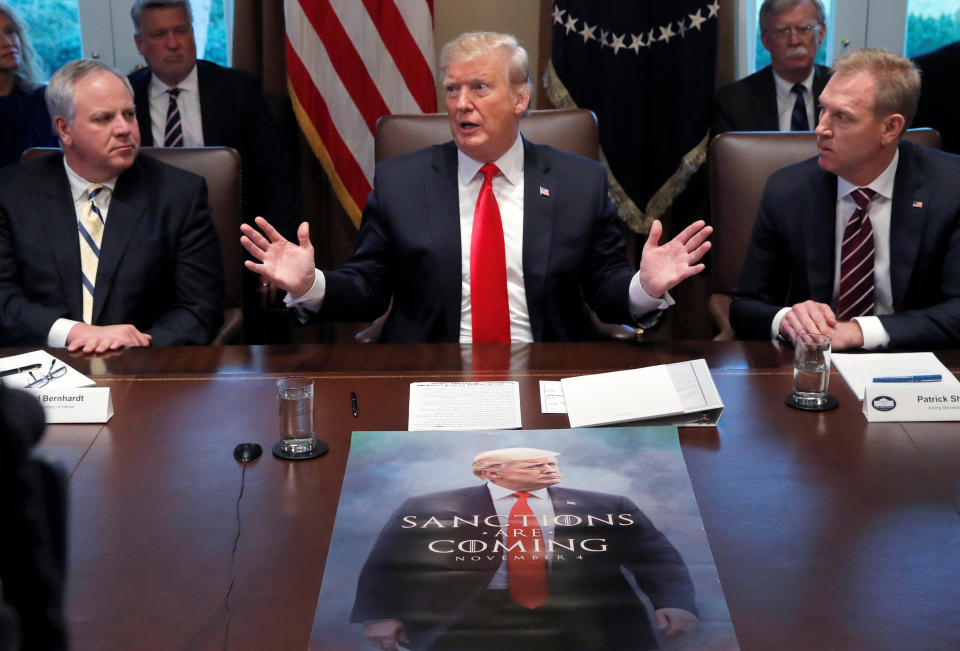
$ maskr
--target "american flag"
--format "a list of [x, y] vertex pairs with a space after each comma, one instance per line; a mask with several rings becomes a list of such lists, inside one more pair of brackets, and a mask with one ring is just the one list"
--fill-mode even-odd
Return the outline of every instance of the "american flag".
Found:
[[374, 128], [377, 119], [385, 114], [428, 113], [437, 111], [434, 81], [433, 0], [285, 0], [286, 53], [289, 93], [301, 128], [327, 173], [339, 199], [356, 226], [372, 184], [374, 169]]

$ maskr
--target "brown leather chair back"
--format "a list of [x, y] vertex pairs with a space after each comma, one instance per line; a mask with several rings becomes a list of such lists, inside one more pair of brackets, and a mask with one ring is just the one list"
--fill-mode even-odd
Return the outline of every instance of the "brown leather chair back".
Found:
[[[712, 294], [710, 298], [709, 311], [720, 332], [716, 339], [733, 339], [733, 332], [729, 324], [730, 295], [739, 279], [740, 271], [748, 249], [755, 218], [766, 182], [772, 173], [791, 164], [813, 157], [817, 154], [816, 137], [813, 132], [729, 132], [718, 135], [710, 144], [710, 189], [712, 224], [714, 228], [712, 252], [711, 277]], [[940, 134], [931, 128], [907, 130], [903, 138], [921, 145], [934, 148], [940, 148]]]
[[[241, 161], [239, 153], [235, 149], [228, 147], [177, 148], [143, 147], [142, 153], [204, 177], [207, 183], [209, 202], [222, 256], [225, 287], [225, 304], [224, 323], [213, 343], [239, 343], [242, 333], [242, 254], [239, 242], [241, 217], [240, 183], [241, 179]], [[23, 153], [22, 161], [32, 160], [61, 150], [55, 148], [32, 148]]]
[[[596, 117], [593, 112], [585, 109], [535, 110], [521, 120], [521, 133], [534, 143], [547, 145], [593, 159], [598, 160], [599, 149]], [[418, 115], [389, 115], [381, 117], [377, 122], [375, 132], [375, 158], [377, 162], [431, 145], [447, 142], [452, 139], [447, 113]]]

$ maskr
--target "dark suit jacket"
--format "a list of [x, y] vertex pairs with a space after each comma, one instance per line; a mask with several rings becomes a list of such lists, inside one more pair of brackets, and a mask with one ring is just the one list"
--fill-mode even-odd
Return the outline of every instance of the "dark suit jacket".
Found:
[[[31, 450], [43, 434], [45, 425], [43, 410], [35, 397], [23, 391], [9, 389], [0, 384], [0, 518], [5, 532], [0, 538], [0, 583], [3, 589], [0, 595], [0, 649], [42, 649], [51, 651], [68, 648], [69, 641], [64, 610], [64, 587], [66, 575], [66, 543], [67, 503], [66, 474], [56, 463], [32, 457]], [[10, 643], [19, 636], [19, 643]]]
[[[373, 188], [365, 208], [354, 254], [343, 267], [326, 273], [326, 293], [319, 317], [334, 320], [373, 320], [385, 311], [392, 294], [393, 307], [381, 333], [384, 341], [457, 342], [461, 310], [461, 247], [457, 177], [457, 149], [452, 141], [385, 161], [377, 166]], [[607, 198], [606, 172], [600, 164], [581, 157], [524, 141], [524, 188], [523, 267], [526, 296], [533, 338], [540, 341], [589, 339], [593, 336], [583, 303], [590, 305], [605, 323], [631, 323], [627, 288], [634, 273], [625, 259], [622, 235], [616, 224], [616, 212]], [[549, 190], [549, 197], [540, 192], [540, 187]]]
[[[768, 65], [755, 73], [725, 86], [718, 90], [715, 97], [712, 132], [716, 134], [729, 131], [779, 131], [779, 124], [776, 95], [776, 88], [772, 67]], [[814, 121], [819, 111], [819, 97], [829, 77], [829, 68], [815, 64], [813, 83], [814, 105]], [[810, 124], [812, 130], [816, 124]]]
[[957, 72], [960, 67], [960, 40], [919, 56], [914, 59], [921, 72], [922, 88], [917, 113], [912, 126], [919, 127], [933, 127], [941, 133], [941, 149], [953, 153], [960, 153], [960, 125], [957, 118], [958, 108], [960, 104], [960, 92], [957, 88], [956, 79]]
[[[890, 265], [894, 314], [878, 317], [890, 337], [890, 348], [933, 348], [957, 346], [960, 338], [960, 157], [902, 142], [894, 186], [890, 234]], [[816, 157], [784, 169], [771, 176], [764, 191], [746, 259], [730, 310], [731, 324], [740, 338], [769, 338], [773, 316], [781, 308], [810, 299], [831, 305], [834, 273], [837, 177], [819, 168]]]
[[[288, 150], [283, 146], [284, 140], [261, 93], [258, 78], [244, 71], [223, 67], [208, 61], [197, 60], [197, 68], [204, 143], [208, 146], [229, 146], [238, 150], [242, 163], [242, 197], [244, 217], [249, 221], [254, 216], [263, 215], [289, 239], [295, 241], [298, 222], [297, 205], [297, 186]], [[137, 117], [143, 146], [154, 146], [148, 89], [151, 73], [148, 67], [130, 74], [129, 78], [133, 87]]]
[[[219, 247], [207, 203], [206, 183], [199, 177], [146, 156], [138, 156], [131, 167], [119, 176], [108, 210], [95, 286], [93, 321], [95, 325], [130, 323], [152, 336], [152, 345], [209, 344], [222, 320], [223, 284]], [[57, 154], [4, 170], [0, 177], [0, 338], [6, 345], [29, 346], [45, 345], [50, 328], [58, 317], [82, 321], [81, 268], [76, 213], [61, 155]]]
[[[569, 648], [626, 651], [656, 647], [655, 635], [641, 601], [620, 570], [625, 567], [656, 608], [673, 607], [696, 613], [693, 586], [687, 569], [678, 552], [630, 500], [622, 496], [550, 486], [548, 490], [557, 520], [554, 542], [573, 548], [573, 552], [557, 548], [550, 567], [547, 603], [540, 607], [563, 625], [575, 644]], [[429, 648], [484, 592], [502, 560], [503, 552], [491, 549], [499, 531], [498, 520], [483, 521], [496, 513], [488, 488], [483, 485], [409, 498], [402, 504], [385, 524], [361, 572], [351, 621], [362, 622], [379, 619], [398, 619], [404, 621], [414, 649]], [[470, 519], [477, 515], [478, 527], [461, 521], [453, 528], [454, 516]], [[588, 515], [609, 519], [612, 524], [596, 521], [586, 524]], [[444, 527], [422, 526], [433, 516]], [[477, 553], [446, 553], [457, 548], [474, 549]], [[436, 552], [427, 547], [433, 542]]]

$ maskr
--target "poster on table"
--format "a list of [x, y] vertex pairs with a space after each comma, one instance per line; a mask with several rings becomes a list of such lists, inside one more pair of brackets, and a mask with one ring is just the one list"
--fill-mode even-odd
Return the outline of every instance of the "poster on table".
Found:
[[313, 649], [413, 649], [526, 650], [737, 649], [738, 645], [677, 437], [673, 427], [629, 427], [592, 429], [446, 432], [354, 432], [309, 645]]

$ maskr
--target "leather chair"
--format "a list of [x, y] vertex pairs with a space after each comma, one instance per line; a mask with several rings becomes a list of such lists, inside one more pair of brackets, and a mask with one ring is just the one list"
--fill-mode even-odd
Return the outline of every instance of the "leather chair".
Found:
[[[709, 147], [711, 213], [714, 232], [712, 237], [711, 294], [708, 304], [708, 311], [718, 331], [715, 340], [731, 340], [735, 336], [729, 320], [729, 310], [733, 290], [739, 279], [740, 271], [748, 250], [755, 217], [759, 207], [763, 190], [770, 175], [781, 168], [817, 155], [816, 136], [811, 132], [727, 132], [715, 137]], [[903, 138], [921, 145], [934, 148], [940, 148], [940, 134], [931, 128], [907, 130]]]
[[[596, 117], [593, 112], [585, 109], [535, 110], [521, 120], [521, 134], [532, 142], [551, 146], [595, 160], [599, 160], [599, 144]], [[451, 139], [447, 113], [415, 115], [389, 115], [381, 117], [377, 122], [375, 130], [375, 159], [377, 163], [384, 160], [429, 146], [446, 142]], [[628, 326], [601, 323], [591, 311], [590, 316], [595, 329], [607, 338], [636, 339], [639, 331]], [[361, 343], [377, 341], [386, 313], [354, 337]]]
[[[143, 147], [141, 153], [205, 177], [208, 189], [208, 200], [219, 242], [223, 266], [225, 288], [224, 321], [212, 344], [241, 343], [243, 328], [242, 302], [243, 260], [239, 238], [239, 227], [241, 222], [240, 177], [241, 164], [239, 152], [229, 147], [176, 148]], [[56, 148], [32, 148], [23, 153], [22, 161], [31, 160], [60, 150]]]

